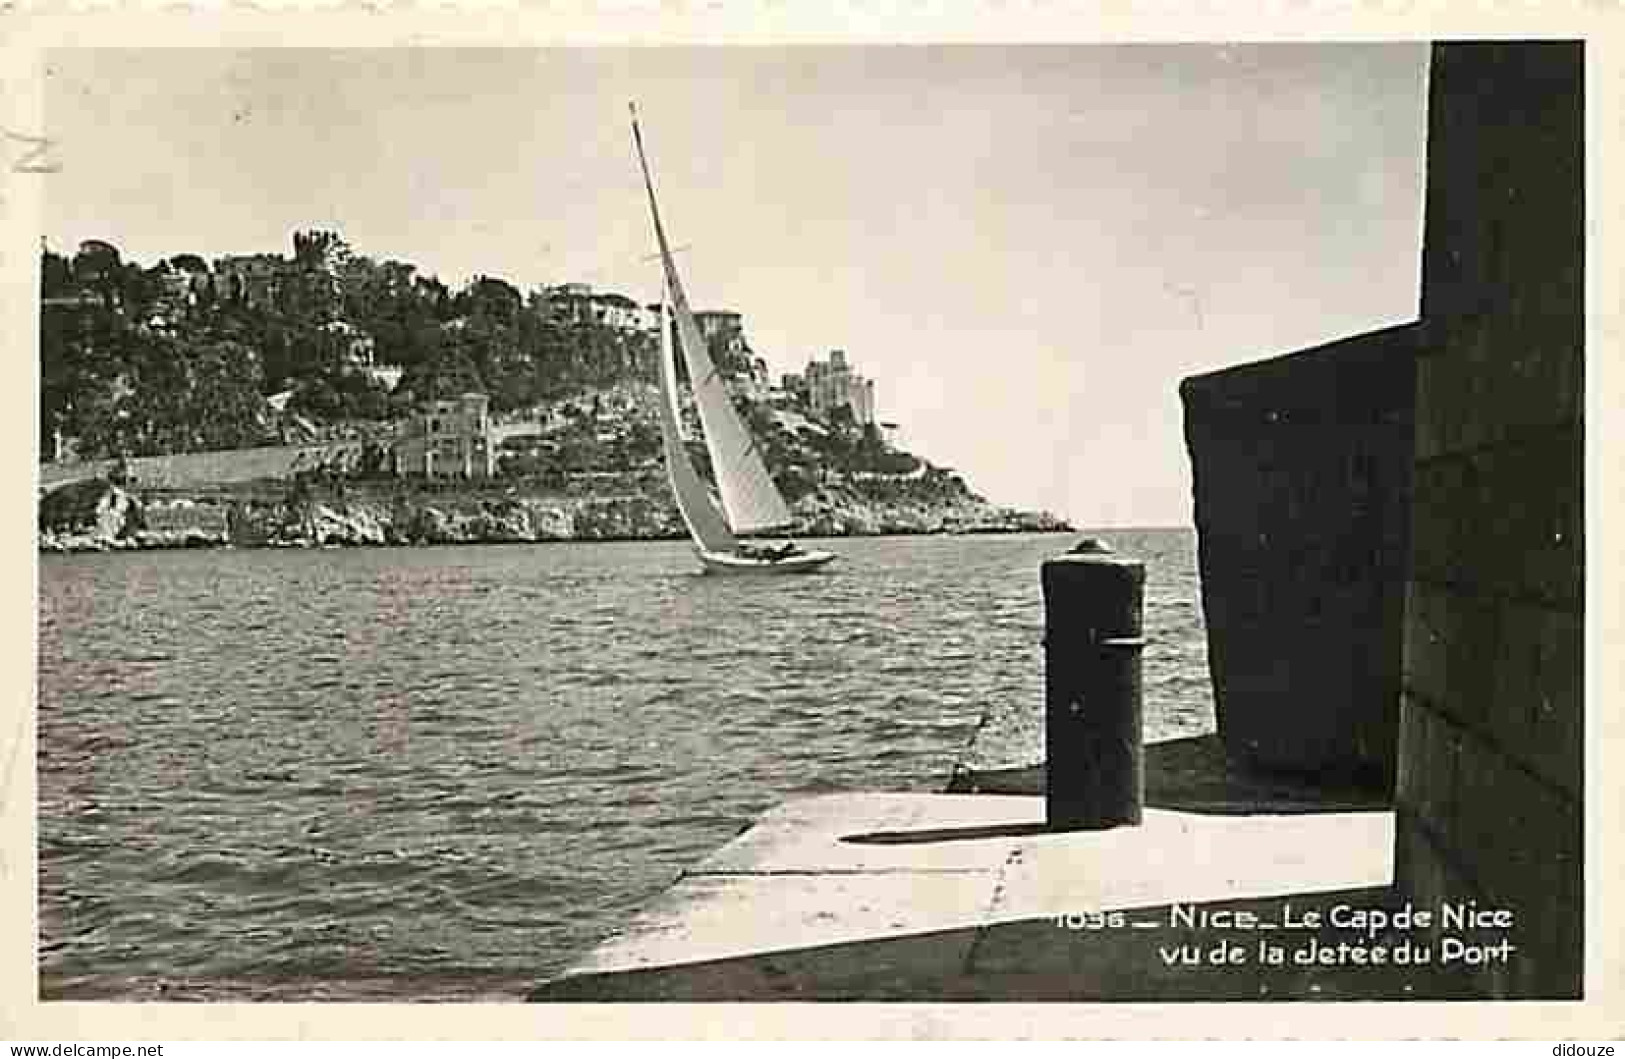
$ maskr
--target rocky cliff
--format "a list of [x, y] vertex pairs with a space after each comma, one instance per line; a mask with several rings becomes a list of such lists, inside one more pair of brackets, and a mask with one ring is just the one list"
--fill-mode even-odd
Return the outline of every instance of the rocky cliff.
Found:
[[[390, 499], [307, 498], [280, 501], [164, 499], [147, 500], [102, 478], [63, 486], [40, 500], [40, 550], [56, 552], [227, 546], [258, 547], [375, 546], [585, 540], [681, 539], [687, 536], [678, 513], [665, 498], [503, 498], [400, 496]], [[1065, 522], [1048, 515], [1014, 512], [971, 499], [936, 502], [884, 502], [830, 489], [804, 497], [793, 507], [797, 521], [787, 536], [847, 536], [893, 534], [1042, 532], [1070, 530]]]

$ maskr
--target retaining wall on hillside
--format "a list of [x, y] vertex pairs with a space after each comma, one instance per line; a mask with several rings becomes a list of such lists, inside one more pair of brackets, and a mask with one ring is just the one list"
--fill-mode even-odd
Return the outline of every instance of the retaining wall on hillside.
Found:
[[[170, 489], [200, 488], [265, 479], [286, 479], [297, 471], [319, 467], [332, 460], [359, 452], [362, 443], [348, 441], [303, 445], [279, 446], [130, 458], [127, 465], [140, 487]], [[105, 476], [115, 470], [117, 459], [43, 463], [39, 469], [39, 485], [50, 488], [74, 481]]]

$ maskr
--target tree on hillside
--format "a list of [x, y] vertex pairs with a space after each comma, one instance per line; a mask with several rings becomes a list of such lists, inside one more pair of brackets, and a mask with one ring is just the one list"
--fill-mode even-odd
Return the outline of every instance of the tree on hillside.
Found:
[[394, 260], [375, 262], [363, 256], [351, 255], [342, 262], [342, 317], [373, 337], [376, 360], [410, 369], [435, 360], [445, 341], [440, 325], [450, 317], [448, 291], [436, 278], [419, 276], [414, 265]]
[[289, 409], [319, 420], [380, 420], [392, 415], [389, 396], [381, 386], [367, 375], [359, 372], [337, 372], [322, 374], [300, 383], [289, 402]]
[[112, 309], [120, 305], [120, 289], [123, 279], [124, 267], [118, 248], [102, 240], [87, 240], [81, 244], [72, 261], [71, 269], [75, 283], [93, 290], [100, 294], [105, 308]]
[[42, 297], [50, 298], [70, 294], [74, 287], [72, 268], [69, 259], [46, 249], [42, 249], [41, 262], [41, 291]]
[[83, 241], [73, 259], [72, 268], [74, 279], [80, 283], [95, 284], [110, 276], [114, 276], [123, 264], [119, 250], [113, 244], [100, 240]]
[[504, 411], [525, 405], [534, 399], [534, 363], [521, 349], [519, 327], [508, 319], [510, 311], [517, 312], [518, 300], [516, 291], [511, 303], [493, 286], [485, 289], [493, 301], [485, 304], [472, 304], [473, 315], [460, 319], [459, 326], [447, 333], [444, 364], [468, 365], [491, 395], [493, 410]]
[[288, 346], [288, 376], [306, 378], [334, 376], [344, 371], [348, 340], [338, 333], [300, 319], [286, 330]]
[[262, 365], [262, 385], [266, 393], [279, 392], [287, 387], [298, 371], [293, 344], [293, 329], [281, 316], [251, 311], [236, 316], [242, 326], [224, 326], [221, 331], [259, 351]]
[[524, 302], [523, 297], [517, 289], [507, 282], [497, 278], [482, 275], [475, 278], [454, 300], [454, 308], [459, 315], [475, 319], [488, 318], [504, 325], [513, 325]]
[[269, 439], [269, 409], [260, 391], [263, 379], [259, 356], [254, 350], [240, 343], [222, 341], [201, 344], [181, 351], [188, 365], [189, 385], [180, 417], [190, 423], [193, 432], [188, 448], [210, 450], [258, 445]]
[[120, 278], [120, 295], [122, 303], [131, 310], [140, 313], [146, 312], [163, 294], [160, 270], [156, 269], [144, 269], [134, 263], [126, 265]]
[[40, 343], [40, 384], [42, 451], [51, 452], [49, 443], [58, 429], [68, 436], [79, 436], [86, 417], [94, 419], [108, 387], [125, 371], [122, 334], [126, 327], [117, 315], [103, 307], [66, 311], [48, 307], [42, 311]]
[[449, 288], [435, 276], [417, 278], [414, 285], [420, 296], [431, 308], [436, 319], [442, 323], [455, 317], [456, 312]]
[[[531, 402], [558, 400], [570, 393], [575, 385], [572, 368], [575, 345], [571, 336], [542, 312], [533, 300], [519, 319], [519, 341], [521, 350], [532, 367]], [[545, 310], [545, 302], [540, 309]]]
[[455, 397], [465, 392], [487, 392], [486, 386], [472, 364], [458, 349], [449, 346], [439, 352], [434, 360], [408, 368], [396, 390], [400, 403], [408, 403]]

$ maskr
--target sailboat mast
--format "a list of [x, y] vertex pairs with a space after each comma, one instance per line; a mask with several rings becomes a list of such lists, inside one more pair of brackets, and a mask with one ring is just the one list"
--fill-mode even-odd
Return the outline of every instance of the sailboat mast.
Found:
[[[637, 116], [636, 103], [628, 103], [634, 139], [663, 266], [666, 272], [668, 286], [676, 285], [676, 276], [672, 264], [669, 246], [661, 218]], [[675, 298], [682, 298], [680, 288], [672, 292]]]
[[[691, 322], [692, 314], [672, 254], [659, 209], [639, 123], [635, 103], [629, 103], [633, 134], [652, 219], [673, 313], [680, 319], [680, 333], [688, 329], [681, 324]], [[685, 345], [685, 360], [690, 355]]]
[[666, 285], [682, 349], [726, 519], [735, 534], [781, 527], [791, 522], [790, 513], [756, 449], [755, 441], [735, 410], [724, 381], [709, 352], [682, 287], [660, 214], [634, 104], [631, 109], [634, 138], [666, 279]]

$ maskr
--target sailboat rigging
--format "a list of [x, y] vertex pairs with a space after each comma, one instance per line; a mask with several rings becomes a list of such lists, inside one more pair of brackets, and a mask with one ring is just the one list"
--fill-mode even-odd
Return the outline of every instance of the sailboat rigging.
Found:
[[[660, 312], [660, 350], [661, 422], [664, 456], [673, 495], [706, 573], [785, 573], [813, 571], [834, 560], [835, 554], [819, 551], [805, 551], [789, 543], [767, 548], [742, 543], [738, 536], [782, 529], [793, 522], [790, 511], [768, 472], [755, 439], [735, 411], [720, 370], [712, 360], [681, 283], [659, 210], [634, 105], [631, 109], [633, 134], [663, 269], [665, 293]], [[683, 356], [717, 486], [716, 500], [694, 466], [682, 436], [671, 322]]]

